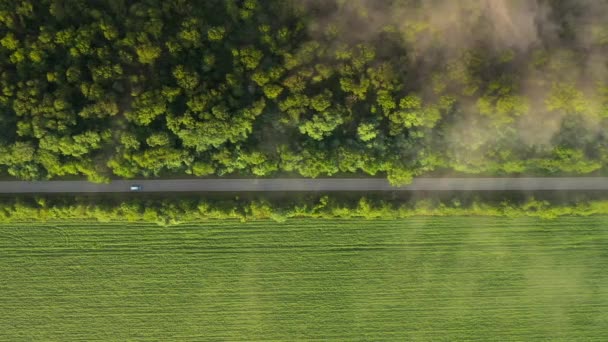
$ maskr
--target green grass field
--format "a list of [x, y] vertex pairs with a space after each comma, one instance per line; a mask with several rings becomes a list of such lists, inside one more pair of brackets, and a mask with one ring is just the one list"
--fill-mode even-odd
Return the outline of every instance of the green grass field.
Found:
[[608, 335], [608, 217], [558, 219], [553, 221], [464, 218], [420, 218], [396, 221], [328, 221], [294, 220], [283, 223], [234, 223], [222, 222], [166, 227], [133, 224], [61, 223], [0, 225], [0, 341], [193, 340], [283, 340], [456, 341], [460, 340], [505, 341], [518, 340], [605, 341]]

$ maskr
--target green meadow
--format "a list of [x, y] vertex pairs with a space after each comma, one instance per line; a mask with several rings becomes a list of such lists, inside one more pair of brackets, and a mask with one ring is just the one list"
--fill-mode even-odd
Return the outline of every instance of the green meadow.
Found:
[[73, 222], [7, 224], [0, 226], [0, 341], [102, 341], [153, 340], [157, 341], [288, 340], [448, 341], [467, 340], [491, 341], [530, 340], [574, 341], [605, 341], [608, 331], [608, 217], [566, 218], [555, 220], [450, 217], [391, 220], [291, 220], [283, 224], [268, 221], [243, 223], [223, 221], [164, 227], [146, 224]]

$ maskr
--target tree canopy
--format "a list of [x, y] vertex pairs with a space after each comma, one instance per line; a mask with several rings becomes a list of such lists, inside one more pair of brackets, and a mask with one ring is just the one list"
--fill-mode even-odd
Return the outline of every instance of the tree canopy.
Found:
[[[523, 2], [463, 1], [455, 10], [462, 22], [453, 31], [453, 44], [445, 40], [449, 31], [435, 20], [449, 1], [429, 1], [430, 6], [414, 0], [378, 0], [374, 6], [365, 1], [187, 0], [0, 0], [0, 170], [21, 179], [40, 179], [79, 174], [98, 182], [112, 177], [158, 176], [162, 173], [205, 175], [239, 174], [265, 176], [283, 171], [313, 177], [341, 172], [383, 173], [394, 183], [406, 183], [414, 176], [442, 168], [471, 173], [506, 174], [530, 172], [559, 173], [587, 173], [606, 168], [608, 160], [608, 68], [605, 57], [608, 50], [608, 25], [600, 14], [608, 7], [607, 1], [531, 1], [549, 9], [549, 15], [533, 22], [534, 41], [524, 39], [515, 23], [488, 22], [483, 18], [503, 9], [507, 18], [523, 18]], [[476, 35], [458, 41], [462, 32]], [[511, 26], [511, 37], [502, 31]]]

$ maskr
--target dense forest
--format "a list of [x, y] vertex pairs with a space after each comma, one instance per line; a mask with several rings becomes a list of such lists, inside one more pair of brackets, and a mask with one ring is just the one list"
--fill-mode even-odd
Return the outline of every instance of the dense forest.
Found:
[[80, 174], [95, 182], [115, 177], [150, 177], [169, 174], [270, 176], [286, 171], [310, 177], [347, 173], [387, 175], [393, 183], [407, 183], [411, 177], [437, 170], [490, 174], [555, 173], [584, 174], [604, 169], [608, 164], [608, 57], [608, 1], [604, 0], [334, 0], [0, 0], [0, 132], [0, 165], [2, 172], [23, 179], [43, 179]]

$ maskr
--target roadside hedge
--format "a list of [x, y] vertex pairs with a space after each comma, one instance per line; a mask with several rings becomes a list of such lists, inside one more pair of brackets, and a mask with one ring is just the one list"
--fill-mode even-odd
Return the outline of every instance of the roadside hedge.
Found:
[[352, 219], [356, 218], [375, 219], [401, 219], [416, 216], [476, 216], [499, 217], [537, 217], [545, 219], [553, 219], [566, 216], [608, 215], [608, 199], [589, 199], [558, 203], [547, 200], [540, 200], [532, 197], [522, 200], [501, 200], [492, 202], [482, 201], [478, 198], [462, 201], [458, 198], [445, 199], [429, 198], [405, 200], [368, 197], [352, 198], [348, 200], [332, 195], [324, 195], [291, 199], [293, 200], [262, 198], [241, 199], [237, 197], [225, 199], [215, 199], [191, 197], [181, 199], [153, 198], [98, 198], [32, 197], [0, 198], [0, 222], [70, 220], [154, 222], [160, 225], [174, 225], [179, 223], [212, 220], [236, 220], [240, 221], [261, 220], [272, 220], [280, 222], [295, 218]]

